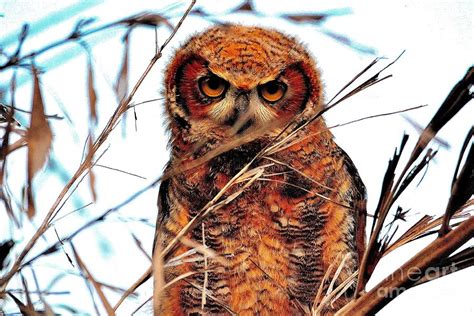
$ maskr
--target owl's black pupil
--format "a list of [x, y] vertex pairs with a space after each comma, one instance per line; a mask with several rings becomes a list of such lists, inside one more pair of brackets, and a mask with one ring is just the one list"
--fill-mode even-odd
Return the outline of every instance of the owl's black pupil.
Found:
[[278, 84], [274, 82], [269, 82], [271, 83], [267, 83], [266, 88], [267, 93], [272, 94], [276, 94], [278, 92], [279, 88]]
[[217, 90], [219, 89], [221, 84], [220, 79], [215, 77], [212, 77], [208, 79], [207, 84], [209, 88], [213, 90]]

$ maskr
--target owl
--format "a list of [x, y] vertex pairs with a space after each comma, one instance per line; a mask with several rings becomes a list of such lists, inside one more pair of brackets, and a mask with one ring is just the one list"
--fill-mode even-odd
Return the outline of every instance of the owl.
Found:
[[[240, 315], [296, 315], [308, 313], [314, 305], [318, 289], [326, 290], [333, 274], [328, 268], [346, 258], [336, 279], [335, 287], [357, 270], [364, 249], [365, 203], [365, 188], [351, 159], [335, 142], [323, 119], [317, 115], [324, 107], [321, 79], [314, 60], [298, 41], [277, 31], [263, 28], [235, 25], [220, 25], [194, 36], [175, 52], [165, 74], [165, 105], [170, 137], [170, 160], [159, 190], [156, 244], [165, 250], [179, 233], [222, 191], [221, 200], [236, 195], [229, 202], [212, 210], [186, 233], [165, 257], [164, 278], [168, 285], [163, 291], [159, 313], [163, 315], [225, 315], [234, 313]], [[246, 166], [263, 170], [249, 185], [239, 181], [225, 187]], [[352, 295], [350, 289], [322, 313], [330, 314], [347, 302]], [[207, 256], [197, 250], [200, 244], [215, 255]]]

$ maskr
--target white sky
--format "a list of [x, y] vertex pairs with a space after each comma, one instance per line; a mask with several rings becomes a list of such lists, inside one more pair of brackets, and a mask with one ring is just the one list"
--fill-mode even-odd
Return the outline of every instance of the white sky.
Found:
[[[273, 27], [300, 38], [316, 58], [322, 73], [328, 99], [377, 55], [392, 59], [406, 49], [403, 58], [387, 71], [395, 76], [329, 111], [326, 117], [330, 125], [369, 115], [393, 111], [423, 104], [430, 106], [407, 115], [423, 126], [428, 122], [451, 88], [473, 63], [474, 1], [332, 1], [321, 4], [300, 0], [280, 1], [257, 1], [256, 8], [267, 17], [245, 15], [221, 16], [224, 21]], [[132, 115], [128, 118], [127, 136], [123, 138], [119, 127], [104, 147], [109, 149], [99, 163], [145, 176], [147, 181], [101, 168], [96, 168], [98, 202], [83, 212], [66, 217], [55, 226], [60, 236], [66, 236], [82, 224], [120, 202], [159, 176], [167, 159], [166, 136], [162, 127], [162, 102], [154, 102], [137, 107], [138, 129], [134, 129]], [[150, 250], [154, 227], [135, 222], [123, 223], [124, 218], [145, 218], [154, 223], [157, 190], [151, 190], [108, 220], [74, 239], [75, 246], [95, 277], [103, 282], [126, 288], [147, 268], [148, 261], [137, 249], [131, 236], [132, 231]], [[70, 174], [78, 167], [88, 128], [88, 116], [86, 92], [86, 58], [81, 50], [70, 50], [75, 44], [66, 45], [66, 54], [80, 51], [77, 56], [42, 75], [42, 81], [47, 114], [62, 114], [61, 107], [65, 107], [73, 121], [75, 134], [66, 120], [51, 122], [55, 135], [54, 154]], [[338, 142], [352, 157], [368, 189], [370, 213], [375, 208], [383, 175], [388, 161], [405, 131], [410, 134], [406, 156], [417, 139], [417, 131], [402, 117], [398, 115], [370, 120], [333, 130]], [[438, 135], [452, 145], [450, 150], [441, 149], [420, 186], [409, 191], [400, 201], [401, 207], [413, 209], [413, 216], [398, 230], [402, 231], [424, 214], [441, 214], [447, 202], [450, 183], [461, 144], [474, 119], [474, 109], [472, 101]], [[379, 315], [397, 315], [402, 313], [441, 315], [445, 314], [474, 315], [470, 284], [474, 278], [474, 269], [470, 269], [406, 292], [385, 308]], [[175, 1], [104, 1], [95, 5], [90, 1], [83, 1], [82, 5], [91, 5], [90, 9], [55, 23], [27, 40], [23, 52], [41, 47], [68, 34], [79, 18], [97, 17], [97, 25], [147, 10], [160, 9]], [[99, 132], [117, 104], [112, 85], [116, 79], [123, 52], [121, 41], [122, 30], [90, 37], [95, 62], [96, 86], [99, 96]], [[31, 23], [78, 1], [0, 1], [0, 44], [26, 22]], [[39, 214], [32, 225], [24, 218], [24, 230], [13, 230], [5, 219], [4, 211], [0, 209], [0, 240], [12, 237], [22, 246], [27, 241], [64, 184], [55, 176], [44, 171], [36, 180]], [[160, 97], [162, 72], [173, 51], [191, 34], [204, 29], [210, 23], [193, 16], [187, 20], [137, 94], [135, 102]], [[154, 31], [138, 29], [131, 34], [130, 84], [134, 84], [145, 68], [154, 51]], [[84, 312], [93, 313], [90, 297], [81, 278], [66, 276], [51, 289], [58, 291], [69, 290], [72, 295], [52, 296], [47, 300], [51, 304], [70, 304]], [[281, 13], [307, 13], [352, 7], [353, 14], [331, 18], [321, 27], [308, 24], [297, 26], [270, 15]], [[54, 275], [63, 270], [77, 271], [68, 264], [64, 254], [60, 252], [36, 263], [35, 269], [40, 285], [45, 287]], [[383, 260], [370, 285], [398, 267], [430, 241], [426, 239], [395, 252]], [[20, 199], [25, 177], [25, 151], [10, 156], [8, 182], [16, 198]], [[340, 33], [359, 43], [376, 49], [376, 55], [362, 54], [337, 42], [323, 34], [324, 30]], [[92, 200], [85, 182], [79, 189], [75, 199], [65, 205], [62, 215]], [[17, 90], [17, 107], [28, 109], [31, 105], [31, 83], [27, 81]], [[131, 299], [120, 308], [119, 314], [130, 314], [151, 292], [151, 285], [145, 285], [138, 299]], [[219, 14], [234, 6], [236, 2], [197, 1], [205, 10]], [[37, 64], [51, 67], [58, 54], [65, 52], [62, 47], [37, 59]], [[57, 239], [51, 230], [32, 253], [36, 253]], [[11, 72], [0, 73], [0, 87], [9, 81]], [[188, 2], [181, 2], [174, 15], [179, 18]], [[167, 36], [168, 30], [161, 28], [158, 37], [162, 43]], [[119, 298], [114, 292], [105, 291], [113, 303]], [[24, 275], [31, 278], [31, 271], [27, 268]], [[27, 71], [18, 73], [27, 79]], [[20, 285], [16, 282], [11, 282], [12, 288]]]

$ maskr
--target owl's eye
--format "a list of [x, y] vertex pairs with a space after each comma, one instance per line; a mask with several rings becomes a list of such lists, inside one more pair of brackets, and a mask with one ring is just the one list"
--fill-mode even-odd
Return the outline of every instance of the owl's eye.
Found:
[[279, 101], [284, 95], [286, 91], [286, 86], [284, 83], [274, 80], [269, 82], [268, 82], [260, 86], [259, 87], [259, 91], [262, 98], [271, 103]]
[[213, 75], [211, 76], [202, 78], [199, 82], [199, 87], [202, 93], [208, 97], [212, 98], [216, 98], [222, 96], [225, 92], [227, 88], [227, 82], [224, 80], [218, 77], [218, 76]]

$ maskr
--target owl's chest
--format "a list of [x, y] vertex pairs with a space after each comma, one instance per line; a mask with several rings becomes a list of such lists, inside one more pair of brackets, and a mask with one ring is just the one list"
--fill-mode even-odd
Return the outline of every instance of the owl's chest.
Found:
[[[263, 172], [253, 179], [252, 184], [244, 188], [246, 180], [227, 187], [229, 181], [253, 159], [255, 153], [230, 152], [227, 157], [222, 156], [175, 178], [172, 193], [180, 201], [167, 225], [170, 231], [179, 230], [174, 223], [180, 222], [182, 228], [195, 216], [218, 194], [223, 193], [216, 203], [233, 198], [211, 211], [189, 234], [189, 238], [208, 247], [225, 260], [209, 260], [209, 267], [217, 272], [209, 275], [209, 286], [220, 299], [227, 302], [236, 311], [253, 313], [279, 310], [279, 314], [299, 314], [290, 297], [296, 297], [299, 303], [310, 305], [325, 268], [333, 258], [332, 240], [341, 241], [350, 221], [346, 212], [337, 203], [343, 203], [340, 193], [347, 187], [348, 180], [343, 177], [338, 160], [320, 150], [304, 146], [273, 155], [270, 160], [263, 158], [249, 166], [248, 170], [263, 168]], [[198, 271], [203, 269], [202, 262], [187, 265], [186, 269]], [[347, 246], [336, 244], [338, 250]]]
[[[318, 192], [324, 193], [325, 189], [318, 188], [310, 181], [294, 174], [281, 165], [267, 168], [264, 174], [229, 203], [217, 209], [212, 210], [191, 233], [190, 238], [204, 244], [226, 260], [218, 262], [210, 261], [210, 267], [219, 271], [215, 282], [216, 292], [224, 279], [229, 292], [237, 295], [222, 296], [234, 309], [244, 314], [248, 313], [277, 311], [281, 314], [300, 314], [288, 297], [289, 292], [296, 296], [301, 303], [309, 304], [313, 297], [323, 265], [322, 259], [324, 226], [328, 220], [327, 202], [313, 193]], [[216, 195], [232, 177], [229, 166], [221, 166], [210, 173], [204, 171], [198, 182], [198, 195], [202, 197], [201, 206]], [[220, 199], [224, 200], [240, 190], [241, 186], [237, 185]], [[196, 203], [195, 198], [189, 201], [190, 205]], [[190, 219], [197, 212], [190, 211]], [[192, 269], [203, 269], [199, 264]], [[203, 191], [203, 183], [208, 186]], [[206, 183], [206, 176], [210, 181]]]
[[[332, 193], [328, 185], [332, 178], [325, 175], [327, 168], [321, 160], [301, 159], [301, 152], [286, 154], [271, 160], [263, 159], [251, 165], [248, 170], [260, 169], [262, 172], [254, 177], [249, 177], [246, 181], [238, 182], [230, 187], [226, 186], [233, 177], [253, 159], [254, 153], [233, 152], [219, 157], [183, 176], [182, 178], [181, 195], [191, 218], [197, 214], [217, 195], [223, 195], [218, 201], [229, 201], [207, 215], [203, 223], [211, 241], [216, 246], [224, 247], [228, 244], [237, 247], [249, 247], [256, 248], [266, 238], [276, 240], [284, 247], [301, 242], [312, 242], [318, 238], [318, 229], [324, 225], [326, 214], [325, 206]], [[298, 161], [298, 167], [306, 173], [298, 172], [288, 166], [294, 163]], [[197, 238], [203, 234], [198, 228], [193, 236]], [[252, 184], [243, 188], [251, 178]]]

